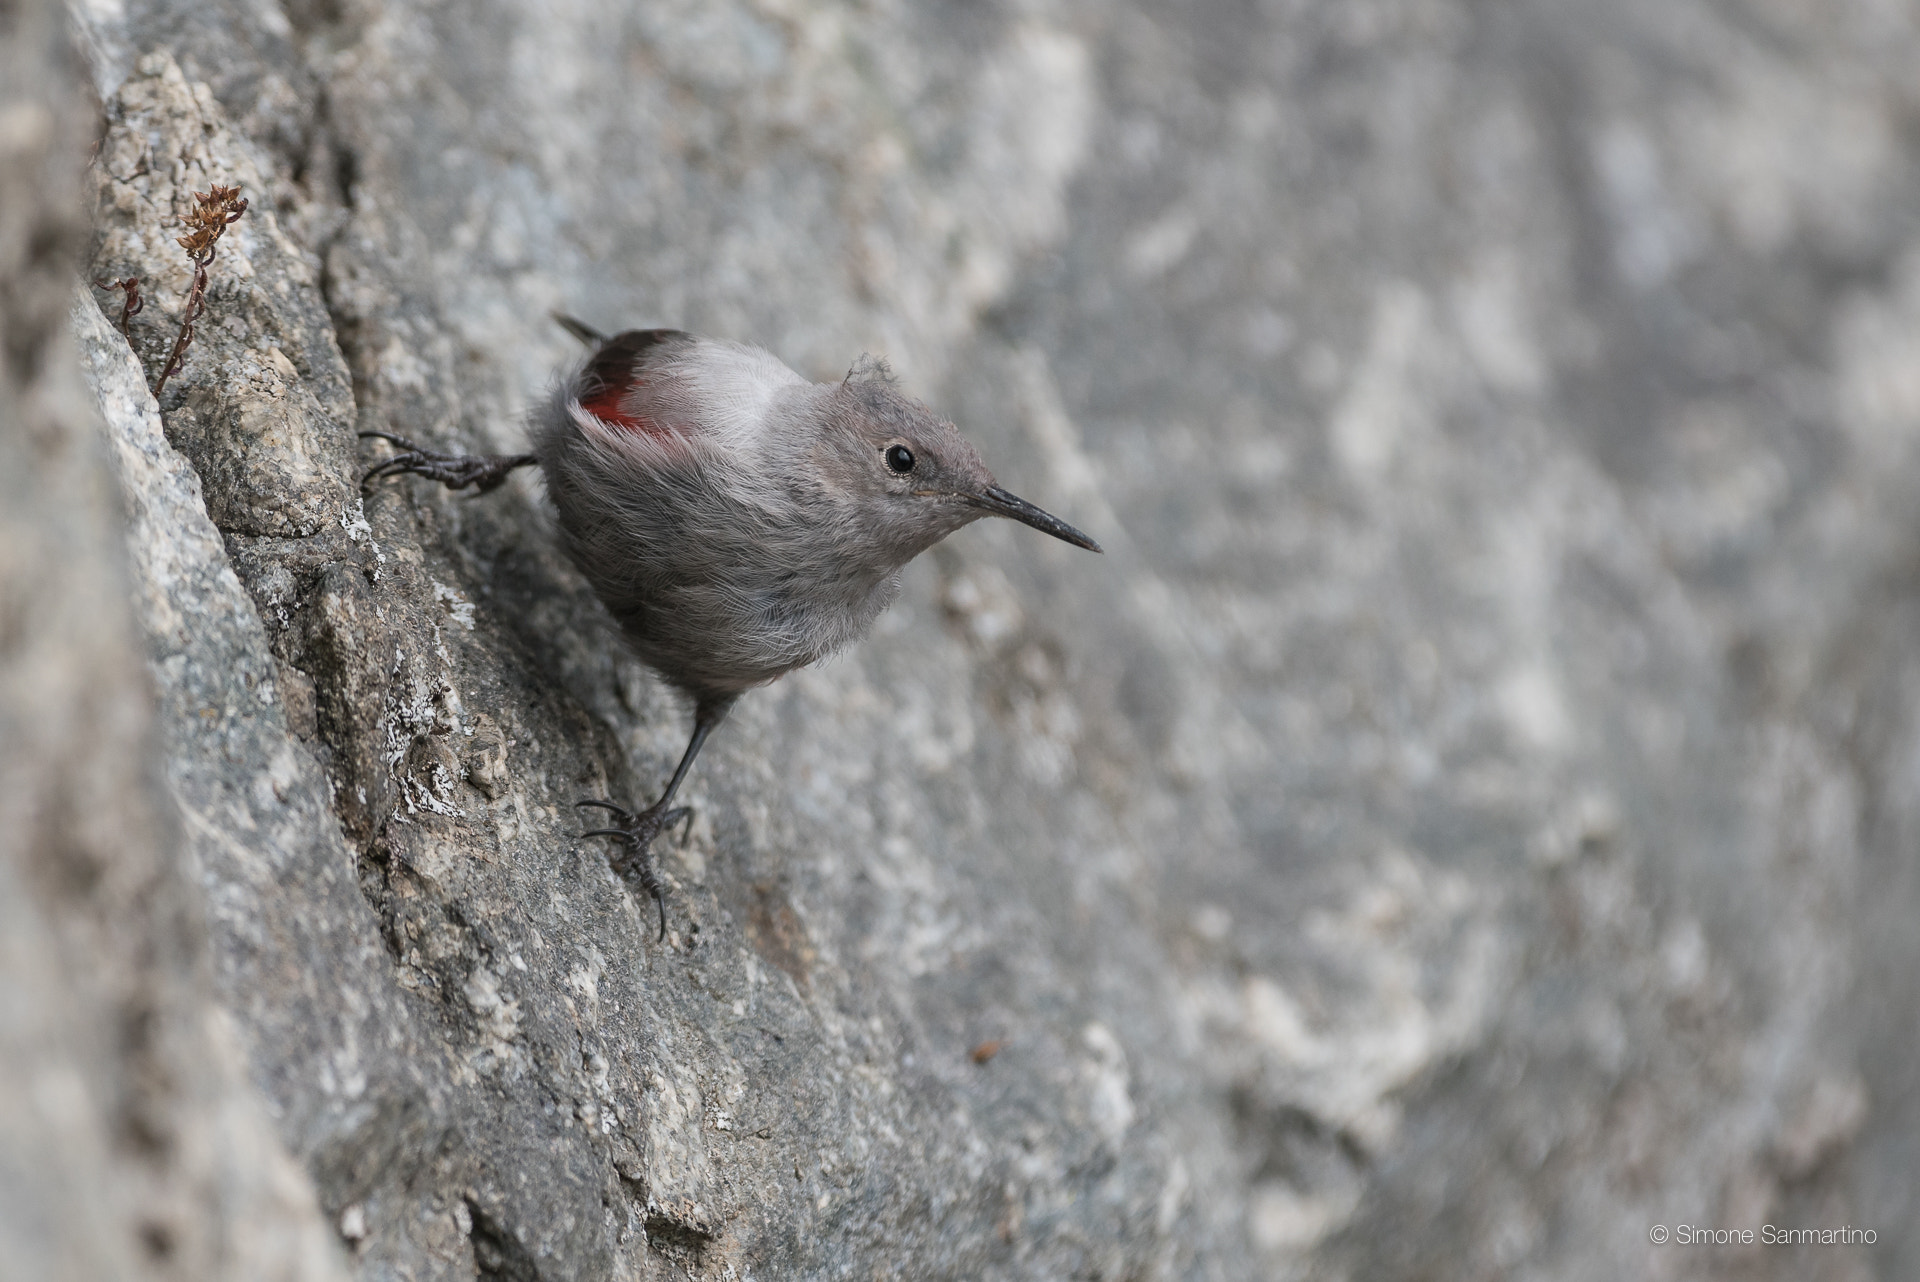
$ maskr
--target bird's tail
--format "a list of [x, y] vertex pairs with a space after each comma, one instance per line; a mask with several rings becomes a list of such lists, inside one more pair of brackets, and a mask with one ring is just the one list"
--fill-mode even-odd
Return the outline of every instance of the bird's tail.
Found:
[[566, 314], [555, 311], [550, 313], [553, 319], [584, 345], [590, 348], [597, 348], [605, 344], [607, 336], [583, 322]]

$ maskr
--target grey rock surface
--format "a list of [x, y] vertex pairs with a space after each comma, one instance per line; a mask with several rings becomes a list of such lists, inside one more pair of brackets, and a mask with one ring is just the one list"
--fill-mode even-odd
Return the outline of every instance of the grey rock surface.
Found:
[[[1394, 0], [1357, 4], [688, 4], [128, 3], [72, 6], [105, 106], [90, 277], [140, 276], [150, 300], [130, 345], [156, 376], [188, 278], [171, 229], [195, 189], [239, 181], [254, 205], [220, 244], [207, 319], [156, 410], [96, 309], [74, 322], [127, 494], [132, 601], [150, 653], [164, 789], [196, 877], [216, 992], [277, 1135], [361, 1278], [815, 1277], [1905, 1277], [1919, 1272], [1920, 1079], [1908, 1044], [1920, 991], [1920, 671], [1913, 648], [1920, 351], [1920, 8], [1883, 4]], [[629, 656], [557, 548], [531, 485], [471, 502], [405, 482], [358, 496], [356, 429], [503, 450], [569, 348], [550, 307], [608, 326], [663, 322], [764, 344], [816, 378], [873, 349], [976, 438], [1002, 478], [1108, 544], [1098, 563], [1012, 527], [974, 527], [925, 557], [868, 644], [745, 699], [691, 777], [692, 836], [663, 850], [672, 932], [663, 947], [570, 808], [579, 796], [650, 797], [681, 748], [686, 715]], [[1652, 1225], [1869, 1227], [1872, 1247], [1694, 1249], [1648, 1241]], [[0, 1036], [91, 1064], [79, 1031], [25, 1014]], [[130, 1161], [81, 1125], [74, 1179]], [[99, 506], [65, 510], [99, 542]]]
[[158, 768], [160, 740], [187, 721], [169, 711], [156, 720], [129, 597], [165, 601], [165, 556], [129, 559], [121, 528], [123, 494], [169, 546], [181, 521], [207, 525], [196, 487], [154, 484], [106, 441], [81, 366], [111, 419], [140, 423], [140, 403], [161, 451], [157, 414], [124, 344], [89, 299], [79, 300], [77, 349], [67, 325], [86, 231], [80, 196], [87, 133], [57, 5], [12, 6], [0, 50], [0, 574], [0, 1138], [0, 1277], [67, 1282], [143, 1278], [230, 1282], [331, 1282], [348, 1277], [347, 1259], [318, 1210], [312, 1182], [281, 1142], [257, 1092], [234, 1018], [215, 996], [200, 876], [174, 822]]

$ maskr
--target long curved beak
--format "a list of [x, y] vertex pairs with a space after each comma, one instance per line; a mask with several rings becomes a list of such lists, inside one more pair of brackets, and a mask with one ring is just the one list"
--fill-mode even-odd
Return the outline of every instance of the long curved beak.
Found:
[[1018, 521], [1071, 544], [1098, 553], [1104, 551], [1092, 538], [1043, 510], [995, 485], [979, 492], [962, 496], [966, 502], [989, 513]]

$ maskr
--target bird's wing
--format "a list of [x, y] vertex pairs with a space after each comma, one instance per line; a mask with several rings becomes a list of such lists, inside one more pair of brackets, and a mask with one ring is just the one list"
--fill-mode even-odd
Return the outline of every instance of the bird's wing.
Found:
[[662, 428], [636, 409], [634, 392], [648, 384], [647, 368], [652, 359], [698, 340], [686, 332], [672, 329], [629, 330], [604, 341], [588, 361], [578, 382], [578, 398], [584, 410], [608, 425], [656, 435]]

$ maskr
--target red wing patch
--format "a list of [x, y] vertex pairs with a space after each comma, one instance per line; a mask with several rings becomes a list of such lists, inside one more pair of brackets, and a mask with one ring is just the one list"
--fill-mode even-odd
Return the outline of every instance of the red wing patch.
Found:
[[648, 358], [656, 354], [655, 349], [691, 338], [680, 330], [628, 330], [606, 341], [591, 359], [583, 375], [580, 403], [586, 411], [608, 425], [655, 436], [668, 434], [668, 430], [650, 419], [630, 412], [622, 405], [631, 391], [647, 385], [646, 369]]
[[619, 404], [632, 386], [644, 380], [635, 380], [635, 384], [620, 386], [605, 385], [581, 401], [582, 408], [604, 423], [632, 431], [653, 435], [659, 434], [661, 430], [652, 420], [625, 412]]

